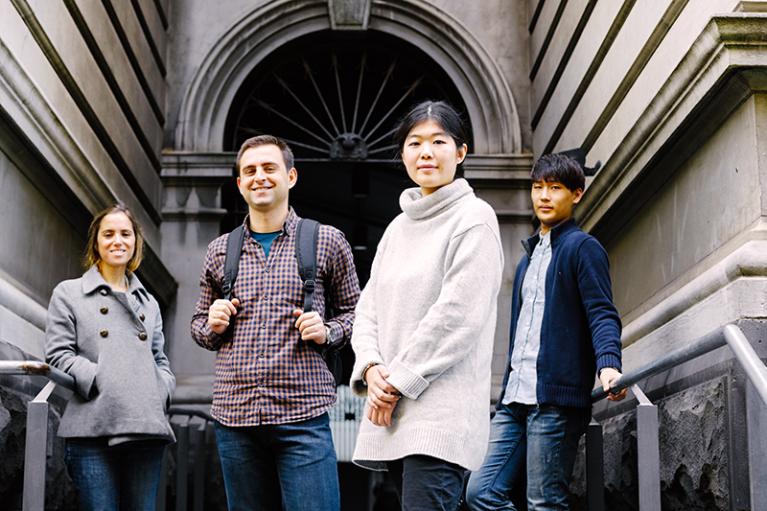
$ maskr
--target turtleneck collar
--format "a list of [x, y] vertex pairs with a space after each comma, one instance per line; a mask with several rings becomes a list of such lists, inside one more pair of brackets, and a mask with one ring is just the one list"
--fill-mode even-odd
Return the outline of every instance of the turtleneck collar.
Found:
[[435, 191], [427, 196], [423, 196], [419, 187], [411, 188], [404, 190], [400, 197], [400, 206], [403, 212], [410, 218], [414, 220], [418, 220], [428, 218], [436, 215], [454, 204], [463, 197], [469, 195], [473, 195], [473, 190], [465, 179], [459, 178]]

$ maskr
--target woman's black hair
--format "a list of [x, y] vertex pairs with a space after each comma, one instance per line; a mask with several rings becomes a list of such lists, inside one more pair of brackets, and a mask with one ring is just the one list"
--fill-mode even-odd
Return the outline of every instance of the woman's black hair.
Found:
[[[408, 135], [418, 123], [428, 120], [434, 120], [454, 141], [458, 149], [467, 142], [466, 130], [460, 114], [449, 104], [443, 101], [425, 101], [412, 108], [401, 120], [395, 130], [393, 139], [401, 155]], [[455, 178], [463, 177], [463, 161], [457, 165]]]
[[567, 155], [559, 154], [547, 154], [540, 157], [535, 164], [531, 172], [531, 179], [533, 182], [542, 181], [554, 181], [559, 182], [572, 191], [580, 190], [585, 190], [585, 177], [583, 169], [577, 161]]

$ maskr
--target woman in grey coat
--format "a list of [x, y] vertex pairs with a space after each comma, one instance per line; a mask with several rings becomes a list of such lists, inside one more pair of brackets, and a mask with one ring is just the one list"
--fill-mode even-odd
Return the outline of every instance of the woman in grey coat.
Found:
[[89, 229], [85, 258], [86, 272], [82, 277], [62, 282], [53, 290], [46, 325], [46, 358], [48, 363], [70, 374], [75, 380], [76, 388], [61, 420], [58, 434], [66, 439], [67, 468], [79, 491], [80, 508], [86, 510], [154, 510], [164, 446], [175, 439], [165, 414], [176, 381], [163, 350], [164, 340], [159, 304], [146, 290], [134, 273], [141, 261], [143, 242], [140, 226], [127, 208], [116, 205], [97, 214]]

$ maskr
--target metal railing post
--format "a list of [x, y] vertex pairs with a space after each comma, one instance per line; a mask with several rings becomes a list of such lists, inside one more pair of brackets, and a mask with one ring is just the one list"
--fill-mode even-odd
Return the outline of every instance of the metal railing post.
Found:
[[23, 511], [40, 511], [44, 510], [45, 497], [48, 432], [48, 414], [49, 408], [48, 399], [57, 386], [54, 382], [49, 381], [33, 400], [29, 403], [27, 412], [23, 494], [23, 502], [22, 507]]
[[202, 422], [198, 427], [190, 428], [191, 438], [191, 442], [195, 450], [195, 456], [193, 478], [193, 507], [194, 511], [203, 511], [204, 507], [204, 488], [205, 478], [206, 430], [207, 422]]
[[587, 493], [588, 509], [591, 511], [605, 511], [604, 490], [604, 466], [603, 443], [603, 433], [602, 426], [592, 417], [587, 429], [586, 438], [586, 462], [587, 484]]
[[750, 507], [751, 511], [767, 511], [767, 462], [767, 434], [767, 405], [760, 400], [752, 382], [746, 382], [746, 412], [749, 473]]
[[639, 511], [661, 511], [660, 471], [659, 448], [659, 426], [657, 406], [652, 403], [637, 384], [632, 386], [632, 391], [639, 402], [637, 409], [637, 457], [638, 471]]
[[767, 407], [767, 369], [745, 336], [740, 328], [735, 325], [731, 324], [724, 327], [723, 332], [726, 340], [753, 386], [763, 402]]
[[189, 417], [185, 423], [181, 424], [176, 424], [178, 428], [176, 434], [177, 439], [176, 478], [176, 511], [187, 511], [188, 491], [189, 453]]

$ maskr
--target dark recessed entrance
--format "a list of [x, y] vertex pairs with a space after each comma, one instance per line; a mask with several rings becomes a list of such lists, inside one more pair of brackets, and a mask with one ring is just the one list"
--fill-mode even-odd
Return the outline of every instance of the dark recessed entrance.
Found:
[[[465, 114], [465, 106], [451, 80], [429, 56], [411, 44], [380, 32], [370, 31], [356, 33], [323, 31], [296, 40], [277, 50], [255, 68], [237, 93], [228, 117], [224, 144], [226, 150], [236, 151], [243, 140], [265, 132], [282, 137], [290, 144], [295, 154], [299, 178], [297, 186], [291, 191], [291, 203], [299, 214], [336, 226], [344, 232], [353, 247], [361, 283], [366, 283], [376, 246], [386, 226], [399, 212], [398, 197], [402, 189], [411, 185], [398, 159], [391, 137], [397, 120], [415, 104], [426, 99], [447, 100]], [[224, 206], [229, 212], [222, 225], [222, 233], [241, 222], [248, 209], [234, 186], [226, 186], [224, 193]]]

